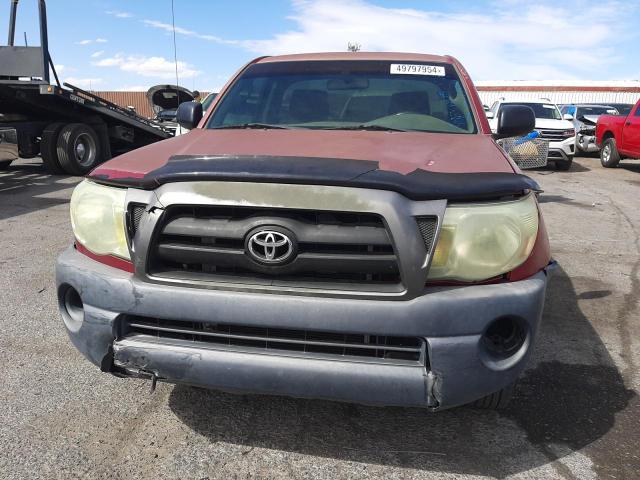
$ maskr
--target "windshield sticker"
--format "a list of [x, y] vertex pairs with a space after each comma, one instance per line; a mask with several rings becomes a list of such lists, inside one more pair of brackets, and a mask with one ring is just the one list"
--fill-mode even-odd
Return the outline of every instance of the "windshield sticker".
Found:
[[543, 108], [550, 109], [554, 109], [555, 111], [555, 105], [549, 105], [545, 104], [544, 103]]
[[420, 64], [390, 64], [390, 73], [393, 74], [424, 75], [433, 76], [445, 76], [445, 67], [441, 66], [428, 65]]

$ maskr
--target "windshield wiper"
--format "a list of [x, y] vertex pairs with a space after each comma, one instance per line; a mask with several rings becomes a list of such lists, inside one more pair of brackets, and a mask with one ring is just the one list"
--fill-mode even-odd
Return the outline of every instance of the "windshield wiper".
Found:
[[356, 130], [379, 131], [388, 131], [407, 132], [411, 130], [396, 128], [373, 124], [360, 124], [362, 125], [348, 126], [334, 127], [322, 128], [329, 130]]
[[280, 125], [275, 124], [255, 123], [245, 123], [243, 124], [235, 124], [212, 127], [212, 129], [289, 129], [293, 127], [291, 127]]

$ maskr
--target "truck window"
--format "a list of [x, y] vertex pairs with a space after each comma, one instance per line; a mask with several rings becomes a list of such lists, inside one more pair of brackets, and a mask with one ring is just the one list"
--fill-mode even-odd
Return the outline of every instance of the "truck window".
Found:
[[221, 99], [208, 123], [206, 128], [226, 128], [249, 123], [262, 123], [294, 128], [321, 129], [353, 129], [363, 125], [414, 131], [453, 133], [476, 133], [477, 129], [467, 95], [453, 66], [448, 64], [429, 64], [417, 74], [393, 72], [394, 61], [300, 61], [290, 62], [258, 63], [248, 68]]
[[561, 114], [556, 105], [551, 104], [518, 102], [510, 102], [508, 103], [504, 103], [501, 105], [522, 105], [527, 106], [533, 109], [536, 118], [541, 119], [546, 119], [561, 120], [562, 118]]
[[618, 114], [617, 110], [612, 107], [606, 106], [583, 106], [585, 107], [580, 107], [579, 111], [579, 115], [597, 115], [612, 114], [616, 115]]

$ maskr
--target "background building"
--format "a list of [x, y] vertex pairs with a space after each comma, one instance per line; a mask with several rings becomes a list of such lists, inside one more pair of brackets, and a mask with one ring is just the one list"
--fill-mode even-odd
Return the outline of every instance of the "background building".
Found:
[[[146, 95], [146, 91], [93, 91], [93, 93], [105, 99], [106, 100], [124, 108], [133, 107], [138, 114], [146, 118], [152, 118], [154, 115]], [[208, 92], [201, 91], [201, 98], [204, 99], [208, 93]]]
[[582, 103], [594, 103], [598, 104], [615, 103], [624, 103], [635, 104], [640, 97], [640, 81], [501, 81], [480, 81], [475, 83], [483, 103], [489, 106], [495, 101], [502, 97], [507, 99], [516, 98], [520, 100], [546, 98], [557, 104]]

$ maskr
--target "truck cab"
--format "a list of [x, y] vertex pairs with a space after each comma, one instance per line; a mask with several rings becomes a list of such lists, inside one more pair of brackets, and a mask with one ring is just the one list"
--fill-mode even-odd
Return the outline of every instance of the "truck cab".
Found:
[[628, 158], [636, 159], [640, 158], [640, 99], [635, 105], [627, 116], [603, 115], [598, 118], [596, 129], [596, 141], [601, 150], [601, 164], [607, 168], [612, 168], [617, 166], [621, 159]]

